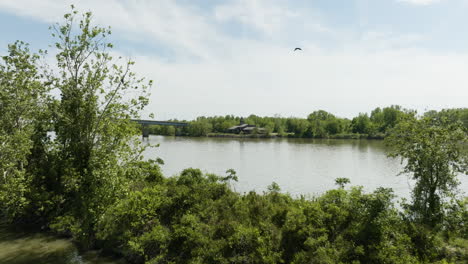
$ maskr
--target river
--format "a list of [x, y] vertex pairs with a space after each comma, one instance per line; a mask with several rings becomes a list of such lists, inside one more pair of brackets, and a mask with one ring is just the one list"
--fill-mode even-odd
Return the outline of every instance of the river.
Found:
[[251, 139], [174, 137], [150, 136], [145, 142], [155, 145], [159, 143], [160, 147], [148, 149], [144, 154], [148, 158], [162, 158], [165, 162], [162, 168], [165, 175], [170, 176], [178, 173], [185, 168], [200, 168], [204, 171], [224, 175], [227, 169], [235, 169], [240, 180], [233, 185], [237, 192], [247, 192], [253, 190], [260, 192], [273, 182], [278, 183], [282, 191], [295, 195], [317, 195], [335, 187], [334, 180], [339, 177], [346, 177], [350, 179], [352, 185], [363, 185], [366, 191], [371, 191], [379, 187], [386, 187], [393, 188], [396, 194], [407, 198], [412, 184], [405, 175], [397, 176], [402, 169], [399, 159], [387, 158], [386, 148], [382, 140], [337, 140], [315, 139]]
[[[184, 169], [189, 167], [200, 168], [204, 171], [221, 175], [228, 169], [235, 169], [240, 180], [232, 186], [239, 192], [253, 191], [262, 192], [273, 182], [278, 183], [282, 190], [295, 196], [302, 195], [310, 196], [317, 195], [335, 187], [334, 180], [339, 177], [348, 177], [353, 185], [362, 185], [366, 191], [372, 191], [379, 187], [392, 188], [399, 197], [408, 197], [413, 183], [404, 175], [397, 176], [403, 168], [399, 160], [386, 157], [386, 148], [382, 141], [372, 140], [323, 140], [301, 139], [252, 139], [204, 138], [150, 136], [144, 143], [160, 146], [155, 148], [148, 148], [143, 155], [149, 159], [162, 158], [165, 162], [162, 169], [166, 176], [176, 175]], [[80, 253], [70, 241], [42, 234], [12, 231], [5, 228], [0, 228], [0, 263], [27, 264], [109, 264], [122, 262], [101, 257], [95, 252]], [[468, 190], [468, 177], [462, 177], [460, 190]]]
[[[237, 192], [247, 192], [253, 190], [259, 192], [266, 190], [267, 186], [274, 182], [278, 183], [282, 191], [295, 195], [318, 195], [328, 190], [336, 187], [334, 180], [339, 177], [345, 177], [350, 179], [352, 185], [362, 185], [366, 191], [372, 191], [379, 187], [392, 188], [397, 196], [409, 198], [413, 183], [406, 175], [399, 175], [403, 168], [399, 158], [387, 158], [388, 149], [382, 140], [298, 139], [279, 138], [275, 139], [204, 138], [186, 137], [151, 136], [144, 142], [154, 145], [159, 144], [159, 147], [147, 149], [144, 154], [146, 158], [162, 158], [165, 163], [161, 168], [166, 176], [172, 176], [189, 167], [200, 168], [204, 171], [221, 175], [225, 175], [226, 169], [235, 169], [240, 180], [233, 185]], [[460, 175], [460, 190], [468, 190], [468, 176]]]

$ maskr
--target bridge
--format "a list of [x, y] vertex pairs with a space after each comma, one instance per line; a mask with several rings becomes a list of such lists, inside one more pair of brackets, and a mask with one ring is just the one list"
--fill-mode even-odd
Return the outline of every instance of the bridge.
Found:
[[149, 130], [146, 128], [150, 125], [160, 125], [167, 126], [184, 127], [189, 125], [188, 123], [184, 122], [163, 121], [148, 120], [131, 119], [132, 122], [135, 122], [142, 125], [142, 132], [143, 138], [148, 137], [149, 137]]

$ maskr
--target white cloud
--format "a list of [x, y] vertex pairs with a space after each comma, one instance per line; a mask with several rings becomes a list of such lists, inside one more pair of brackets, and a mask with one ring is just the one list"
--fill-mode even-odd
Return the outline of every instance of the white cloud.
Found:
[[292, 9], [286, 4], [291, 4], [290, 2], [277, 0], [231, 0], [219, 5], [215, 8], [214, 15], [216, 19], [221, 22], [226, 22], [233, 21], [238, 22], [270, 37], [277, 35], [283, 35], [293, 28], [299, 26], [305, 26], [309, 31], [316, 32], [327, 32], [329, 29], [317, 21], [313, 14], [308, 10], [308, 14], [304, 14], [303, 10]]
[[468, 79], [464, 69], [468, 68], [468, 56], [449, 55], [439, 56], [411, 50], [369, 52], [352, 50], [328, 53], [313, 47], [306, 46], [302, 54], [295, 54], [286, 49], [274, 48], [255, 49], [250, 53], [232, 60], [201, 64], [166, 64], [145, 56], [137, 58], [139, 70], [152, 69], [146, 73], [155, 76], [157, 87], [152, 99], [155, 111], [166, 117], [176, 116], [189, 117], [233, 113], [245, 115], [252, 113], [263, 115], [273, 115], [277, 113], [284, 115], [305, 116], [316, 109], [324, 109], [340, 115], [349, 117], [361, 112], [367, 112], [375, 107], [396, 104], [418, 109], [466, 106]]
[[109, 25], [114, 29], [126, 34], [129, 39], [135, 38], [147, 42], [155, 42], [169, 46], [181, 56], [192, 56], [203, 57], [211, 55], [212, 49], [206, 45], [207, 40], [216, 45], [220, 36], [211, 24], [207, 22], [206, 18], [192, 11], [189, 6], [182, 6], [171, 0], [160, 0], [156, 1], [146, 0], [133, 1], [129, 0], [102, 0], [98, 1], [90, 0], [67, 0], [63, 1], [57, 0], [43, 0], [39, 1], [31, 0], [1, 0], [0, 8], [22, 16], [32, 17], [50, 23], [58, 21], [64, 13], [70, 11], [70, 5], [74, 4], [79, 10], [91, 10], [97, 22], [103, 25]]
[[218, 6], [215, 11], [215, 16], [218, 20], [223, 21], [235, 20], [252, 27], [266, 34], [272, 34], [280, 30], [282, 30], [285, 23], [289, 18], [297, 16], [297, 14], [285, 8], [272, 4], [274, 1], [254, 0], [232, 0], [224, 4]]
[[[231, 1], [214, 9], [213, 13], [167, 0], [152, 1], [108, 0], [98, 1], [83, 0], [74, 2], [79, 9], [92, 9], [99, 24], [111, 25], [119, 36], [148, 42], [150, 46], [156, 43], [172, 50], [175, 55], [169, 62], [156, 51], [152, 52], [135, 51], [131, 56], [136, 62], [136, 72], [155, 80], [155, 88], [148, 112], [154, 112], [158, 119], [179, 118], [189, 119], [201, 115], [219, 115], [230, 114], [247, 115], [253, 113], [261, 115], [305, 116], [314, 110], [322, 109], [347, 117], [369, 111], [375, 107], [396, 104], [418, 109], [452, 107], [465, 107], [468, 96], [467, 54], [437, 54], [418, 48], [413, 44], [424, 40], [423, 36], [392, 33], [372, 32], [353, 37], [321, 25], [320, 21], [280, 5], [265, 6], [266, 2]], [[35, 18], [49, 23], [56, 20], [68, 9], [69, 3], [50, 0], [35, 1], [31, 0], [16, 1], [2, 0], [0, 8], [16, 14]], [[340, 46], [332, 49], [316, 43], [314, 34], [300, 34], [303, 52], [293, 52], [292, 41], [282, 41], [289, 32], [289, 26], [297, 20], [302, 21], [304, 30], [329, 32]], [[234, 19], [257, 31], [279, 37], [271, 38], [241, 37], [235, 38], [223, 29], [223, 21]], [[234, 7], [228, 11], [227, 6]]]
[[397, 0], [398, 2], [402, 2], [415, 5], [428, 5], [433, 4], [444, 1], [446, 0]]

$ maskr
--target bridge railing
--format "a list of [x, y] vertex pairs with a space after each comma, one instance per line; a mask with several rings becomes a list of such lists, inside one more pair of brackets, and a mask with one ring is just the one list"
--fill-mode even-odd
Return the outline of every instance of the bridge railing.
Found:
[[136, 122], [143, 125], [156, 125], [175, 126], [188, 126], [189, 124], [190, 123], [182, 122], [165, 121], [147, 120], [131, 119], [131, 121]]
[[143, 138], [148, 137], [149, 137], [149, 131], [148, 126], [151, 125], [158, 125], [169, 126], [184, 127], [189, 125], [188, 123], [182, 122], [162, 121], [151, 120], [147, 120], [131, 119], [132, 122], [135, 122], [142, 125], [142, 134]]

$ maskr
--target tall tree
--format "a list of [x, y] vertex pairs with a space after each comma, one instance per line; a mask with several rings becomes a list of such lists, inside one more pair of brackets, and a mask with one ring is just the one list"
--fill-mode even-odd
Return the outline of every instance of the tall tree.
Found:
[[465, 149], [468, 142], [467, 131], [460, 122], [451, 122], [443, 118], [439, 119], [428, 117], [421, 118], [423, 119], [408, 118], [404, 121], [400, 121], [395, 127], [386, 141], [388, 145], [393, 148], [389, 155], [393, 157], [401, 157], [405, 162], [404, 172], [409, 173], [416, 183], [412, 192], [413, 200], [412, 208], [414, 213], [414, 217], [431, 226], [437, 225], [443, 218], [443, 212], [442, 205], [445, 198], [453, 194], [458, 184], [457, 177], [457, 173], [466, 174], [468, 171], [468, 160]]
[[[109, 51], [113, 46], [105, 40], [111, 32], [109, 28], [103, 28], [92, 25], [92, 14], [88, 12], [81, 15], [72, 7], [72, 12], [65, 15], [65, 23], [52, 26], [52, 36], [58, 39], [54, 46], [58, 50], [56, 57], [58, 71], [49, 75], [56, 89], [60, 90], [60, 99], [56, 110], [55, 123], [57, 160], [56, 165], [57, 177], [56, 182], [60, 203], [57, 207], [61, 209], [53, 227], [57, 229], [83, 235], [78, 239], [89, 239], [96, 220], [102, 211], [118, 197], [128, 191], [128, 182], [126, 178], [126, 164], [139, 157], [137, 137], [138, 131], [135, 125], [131, 125], [130, 118], [138, 117], [138, 113], [148, 103], [147, 92], [153, 82], [138, 78], [131, 70], [133, 61], [122, 62], [114, 60]], [[76, 219], [83, 219], [79, 223]]]

